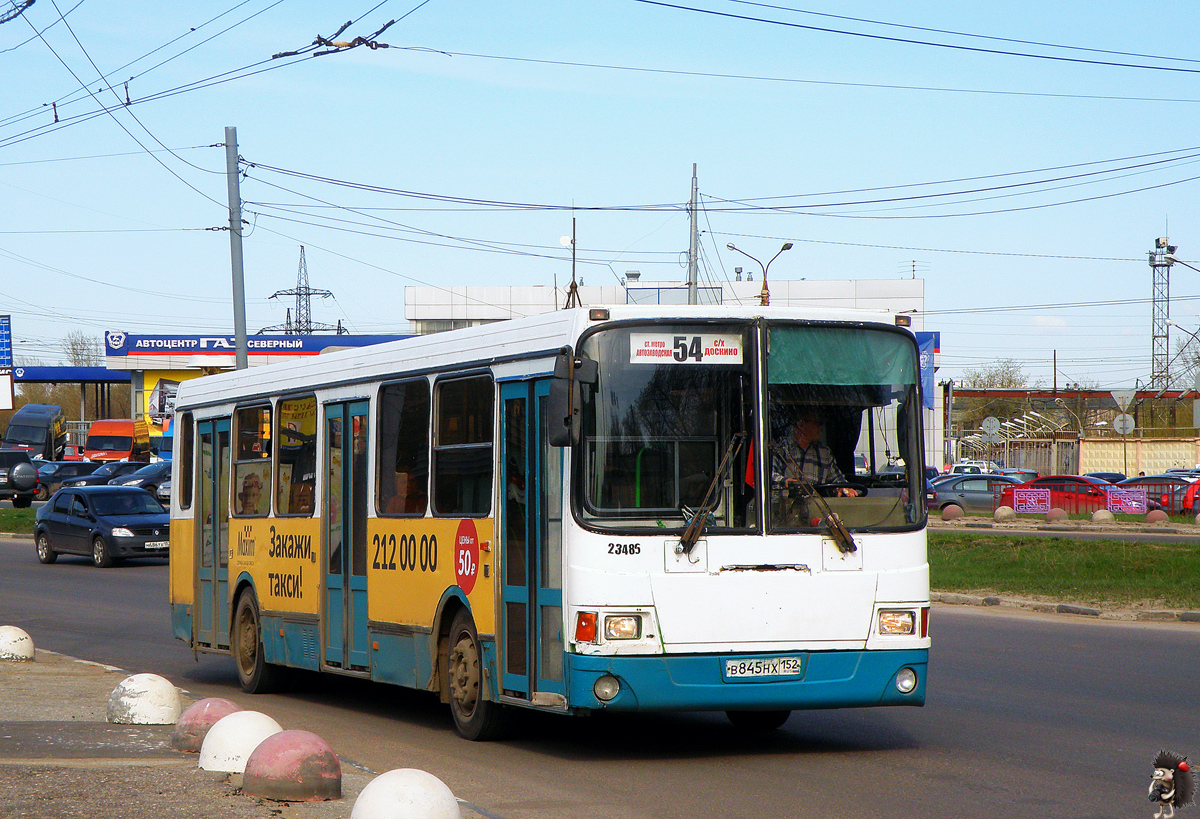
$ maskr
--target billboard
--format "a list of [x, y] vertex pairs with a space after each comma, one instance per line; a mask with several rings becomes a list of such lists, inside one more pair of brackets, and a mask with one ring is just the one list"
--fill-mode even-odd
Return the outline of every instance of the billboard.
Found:
[[11, 410], [14, 406], [13, 367], [12, 352], [11, 317], [3, 314], [0, 318], [0, 410]]

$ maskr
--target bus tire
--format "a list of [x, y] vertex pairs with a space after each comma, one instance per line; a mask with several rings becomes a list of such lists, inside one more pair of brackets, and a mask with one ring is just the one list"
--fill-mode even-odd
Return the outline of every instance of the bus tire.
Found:
[[40, 563], [45, 564], [52, 564], [56, 561], [58, 556], [51, 546], [48, 536], [44, 531], [37, 535], [36, 542], [36, 552]]
[[265, 661], [262, 638], [261, 616], [253, 590], [247, 589], [239, 596], [231, 629], [230, 642], [241, 689], [249, 694], [269, 693], [279, 687], [281, 672], [280, 666], [269, 664]]
[[787, 720], [791, 714], [791, 710], [754, 710], [752, 711], [727, 711], [726, 714], [729, 720], [735, 728], [745, 731], [768, 731], [780, 728]]
[[449, 703], [456, 730], [463, 738], [474, 741], [486, 741], [498, 737], [504, 726], [504, 707], [492, 701], [484, 699], [482, 665], [483, 661], [476, 627], [469, 612], [464, 609], [456, 613], [450, 630], [446, 660], [449, 689]]
[[113, 558], [106, 542], [102, 536], [97, 536], [93, 539], [91, 558], [93, 565], [98, 568], [107, 568], [112, 566], [114, 562]]

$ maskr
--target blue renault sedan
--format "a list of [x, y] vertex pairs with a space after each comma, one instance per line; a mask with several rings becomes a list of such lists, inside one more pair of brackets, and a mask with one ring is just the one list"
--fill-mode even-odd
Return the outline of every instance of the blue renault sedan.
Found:
[[44, 564], [54, 563], [60, 553], [89, 556], [96, 567], [104, 568], [123, 558], [167, 557], [169, 542], [169, 513], [149, 492], [137, 487], [98, 485], [60, 488], [38, 511], [35, 518], [35, 541], [38, 560]]

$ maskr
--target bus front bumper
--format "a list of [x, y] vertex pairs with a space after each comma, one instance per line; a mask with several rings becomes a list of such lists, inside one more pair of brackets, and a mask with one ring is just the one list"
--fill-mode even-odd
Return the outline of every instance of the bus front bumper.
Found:
[[[767, 658], [748, 655], [603, 656], [568, 654], [570, 702], [574, 708], [621, 711], [694, 710], [779, 710], [908, 705], [924, 705], [928, 649], [772, 653], [769, 659], [800, 660], [802, 673], [786, 676], [731, 676], [729, 662], [754, 670], [753, 662]], [[911, 679], [915, 674], [915, 684], [905, 693], [899, 684]], [[597, 696], [597, 688], [607, 696], [616, 686], [616, 695], [604, 701]]]

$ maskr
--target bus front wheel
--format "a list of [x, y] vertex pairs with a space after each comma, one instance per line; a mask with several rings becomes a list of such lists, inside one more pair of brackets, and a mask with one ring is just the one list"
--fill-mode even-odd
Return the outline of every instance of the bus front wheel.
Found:
[[280, 667], [266, 663], [263, 650], [261, 618], [254, 592], [248, 589], [239, 596], [231, 634], [231, 644], [241, 688], [248, 693], [268, 693], [278, 688]]
[[477, 631], [470, 613], [464, 609], [459, 611], [453, 619], [448, 644], [446, 664], [449, 683], [450, 707], [457, 732], [467, 740], [484, 741], [497, 737], [503, 726], [503, 706], [484, 698], [482, 686], [482, 656]]

